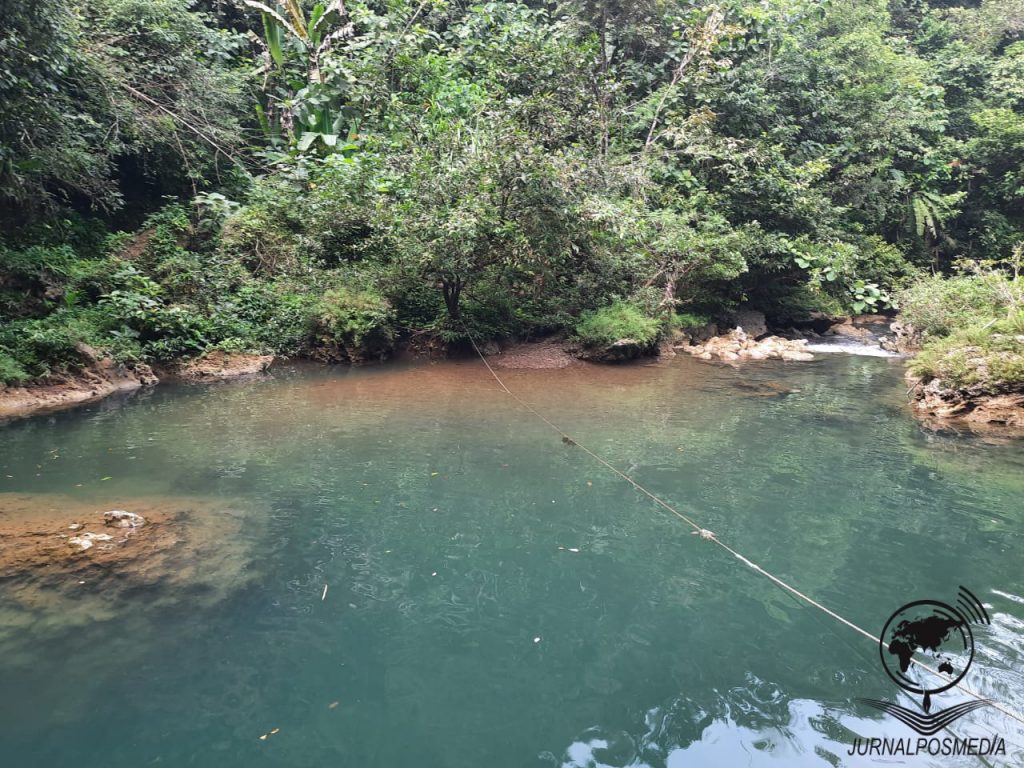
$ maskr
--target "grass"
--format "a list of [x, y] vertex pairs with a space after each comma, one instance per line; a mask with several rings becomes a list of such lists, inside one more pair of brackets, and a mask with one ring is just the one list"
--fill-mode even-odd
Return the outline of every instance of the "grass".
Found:
[[649, 345], [658, 338], [662, 330], [661, 323], [655, 319], [647, 316], [638, 308], [625, 302], [620, 301], [591, 312], [584, 313], [575, 328], [576, 337], [586, 346], [604, 346], [626, 338], [632, 339], [642, 345]]

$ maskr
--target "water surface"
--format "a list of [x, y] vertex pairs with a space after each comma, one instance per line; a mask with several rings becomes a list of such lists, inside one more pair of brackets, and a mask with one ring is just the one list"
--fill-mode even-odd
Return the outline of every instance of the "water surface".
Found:
[[[697, 536], [504, 396], [477, 361], [366, 368], [281, 368], [265, 380], [200, 387], [172, 386], [0, 427], [0, 492], [66, 494], [108, 510], [124, 498], [186, 496], [230, 503], [243, 522], [201, 584], [110, 589], [109, 583], [68, 584], [56, 600], [0, 611], [0, 748], [4, 765], [91, 768], [146, 766], [671, 766], [814, 766], [877, 764], [846, 754], [854, 736], [911, 736], [904, 726], [856, 702], [857, 697], [886, 698], [911, 706], [882, 672], [876, 646], [801, 603]], [[875, 633], [898, 605], [919, 598], [951, 599], [965, 583], [989, 606], [993, 626], [974, 630], [979, 650], [968, 683], [1018, 710], [1024, 709], [1024, 577], [1022, 540], [1024, 445], [927, 434], [907, 413], [900, 361], [831, 354], [808, 364], [759, 363], [737, 369], [681, 358], [649, 365], [501, 372], [508, 384], [552, 420], [744, 554]], [[1022, 765], [1022, 728], [993, 710], [979, 710], [954, 725], [956, 735], [1001, 735], [1009, 754], [988, 764]], [[32, 585], [27, 579], [0, 585], [1, 596]], [[957, 761], [917, 757], [909, 763], [949, 766]]]

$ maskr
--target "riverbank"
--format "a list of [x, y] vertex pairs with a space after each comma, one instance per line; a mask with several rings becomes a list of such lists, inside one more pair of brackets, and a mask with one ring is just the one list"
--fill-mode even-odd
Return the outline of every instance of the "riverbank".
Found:
[[[921, 343], [900, 319], [877, 315], [812, 319], [804, 324], [770, 333], [760, 313], [747, 313], [740, 319], [750, 328], [749, 332], [738, 327], [721, 331], [715, 323], [679, 331], [640, 354], [618, 356], [603, 350], [585, 350], [564, 335], [506, 343], [486, 342], [480, 349], [493, 369], [522, 370], [560, 369], [572, 366], [605, 366], [614, 362], [688, 354], [697, 359], [736, 366], [771, 359], [794, 363], [810, 361], [818, 354], [844, 352], [851, 354], [900, 355], [913, 358]], [[216, 351], [152, 368], [141, 363], [129, 367], [93, 357], [87, 369], [50, 381], [15, 387], [0, 387], [0, 419], [13, 419], [64, 409], [165, 382], [211, 383], [263, 375], [275, 360], [274, 356]], [[947, 430], [983, 434], [1024, 435], [1024, 394], [1010, 393], [997, 395], [953, 389], [938, 379], [926, 380], [907, 372], [909, 410], [930, 430]], [[404, 346], [398, 348], [396, 359], [450, 357], [452, 350]], [[610, 346], [618, 348], [630, 347], [630, 339], [621, 340]]]
[[263, 374], [275, 360], [273, 356], [214, 351], [198, 358], [184, 360], [155, 368], [139, 363], [128, 365], [119, 364], [108, 358], [99, 358], [93, 355], [88, 366], [76, 372], [21, 386], [0, 386], [0, 420], [8, 420], [65, 409], [100, 400], [111, 395], [129, 392], [156, 385], [162, 381], [207, 382], [222, 381]]

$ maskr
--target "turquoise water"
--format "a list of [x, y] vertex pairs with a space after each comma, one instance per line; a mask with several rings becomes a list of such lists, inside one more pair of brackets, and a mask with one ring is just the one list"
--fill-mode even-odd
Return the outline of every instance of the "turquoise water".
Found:
[[[179, 552], [192, 568], [134, 583], [125, 573], [54, 586], [30, 575], [0, 583], [0, 752], [3, 766], [89, 767], [186, 766], [810, 766], [879, 764], [847, 753], [855, 736], [914, 736], [898, 722], [856, 702], [862, 696], [914, 705], [884, 675], [876, 646], [788, 595], [685, 527], [514, 405], [476, 361], [361, 369], [281, 368], [266, 380], [196, 387], [167, 387], [0, 427], [0, 493], [59, 494], [106, 509], [123, 508], [124, 499], [187, 499], [198, 527], [204, 509], [230, 509], [230, 525], [214, 531], [203, 550]], [[974, 630], [978, 650], [967, 684], [1019, 711], [1024, 709], [1024, 444], [927, 434], [906, 411], [899, 361], [832, 355], [807, 364], [753, 363], [738, 370], [685, 359], [628, 367], [502, 372], [509, 385], [574, 436], [755, 561], [875, 633], [899, 605], [918, 598], [952, 601], [963, 583], [985, 601], [994, 624]], [[1024, 765], [1021, 725], [988, 708], [956, 721], [954, 734], [1005, 737], [1008, 755], [987, 759], [989, 765]], [[918, 765], [979, 765], [977, 758], [904, 759]], [[950, 692], [936, 697], [938, 707], [961, 700]]]

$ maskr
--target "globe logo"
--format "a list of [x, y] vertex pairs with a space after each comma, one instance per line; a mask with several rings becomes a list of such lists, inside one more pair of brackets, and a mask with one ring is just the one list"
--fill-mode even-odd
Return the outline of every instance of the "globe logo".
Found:
[[924, 710], [929, 712], [931, 696], [954, 687], [966, 674], [975, 656], [974, 640], [969, 621], [961, 611], [945, 603], [932, 600], [918, 600], [902, 606], [888, 620], [882, 632], [879, 645], [883, 666], [891, 679], [908, 693], [924, 695]]
[[991, 624], [983, 604], [968, 590], [961, 585], [956, 607], [936, 600], [919, 600], [905, 604], [892, 614], [886, 623], [879, 638], [879, 651], [883, 667], [893, 682], [908, 693], [923, 695], [923, 715], [896, 703], [873, 699], [858, 699], [863, 703], [892, 715], [924, 736], [933, 735], [967, 713], [989, 704], [988, 700], [977, 698], [931, 714], [931, 697], [957, 685], [967, 674], [975, 655], [975, 643], [970, 624]]

